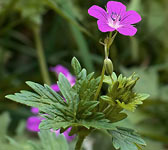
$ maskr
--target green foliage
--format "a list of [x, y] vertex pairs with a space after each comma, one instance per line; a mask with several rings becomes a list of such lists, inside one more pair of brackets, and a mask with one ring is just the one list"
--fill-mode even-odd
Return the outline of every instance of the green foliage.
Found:
[[93, 78], [94, 73], [87, 75], [86, 69], [81, 69], [79, 62], [75, 58], [71, 61], [77, 77], [76, 83], [72, 88], [69, 82], [63, 74], [60, 73], [58, 83], [61, 93], [65, 100], [57, 93], [50, 88], [50, 87], [46, 85], [42, 86], [39, 84], [31, 82], [26, 82], [36, 93], [25, 91], [21, 91], [21, 93], [17, 93], [14, 95], [10, 95], [6, 96], [7, 98], [26, 105], [34, 107], [38, 107], [43, 113], [48, 114], [42, 116], [45, 118], [40, 125], [41, 128], [49, 129], [50, 128], [57, 129], [61, 128], [64, 130], [71, 126], [74, 127], [80, 127], [84, 126], [86, 128], [90, 129], [91, 127], [94, 128], [101, 129], [99, 128], [109, 129], [113, 128], [112, 124], [107, 120], [102, 112], [96, 112], [95, 110], [99, 103], [98, 101], [93, 101], [93, 99], [99, 83], [99, 78]]
[[74, 70], [75, 75], [77, 76], [81, 71], [81, 66], [78, 60], [74, 57], [72, 60], [71, 64]]
[[113, 144], [116, 149], [125, 150], [139, 150], [140, 148], [139, 144], [140, 145], [146, 146], [144, 145], [146, 145], [144, 141], [138, 134], [134, 132], [134, 130], [126, 128], [121, 127], [117, 127], [117, 130], [113, 130], [111, 131], [112, 139]]
[[1, 14], [4, 10], [4, 8], [9, 7], [9, 4], [10, 0], [3, 0], [1, 1], [0, 2], [0, 12]]
[[[135, 88], [135, 90], [141, 92], [143, 91], [150, 94], [150, 99], [155, 99], [153, 100], [160, 99], [164, 101], [167, 101], [168, 99], [168, 93], [167, 91], [168, 89], [166, 85], [160, 85], [159, 82], [159, 75], [158, 71], [164, 69], [165, 67], [166, 69], [168, 65], [166, 64], [164, 65], [159, 65], [155, 67], [151, 67], [147, 69], [143, 68], [144, 67], [138, 68], [133, 68], [127, 69], [122, 67], [121, 69], [124, 75], [129, 75], [132, 73], [130, 72], [135, 72], [140, 76], [141, 80], [141, 82], [138, 82]], [[145, 87], [144, 85], [145, 83]]]
[[[104, 1], [92, 1], [88, 0], [84, 1], [78, 0], [45, 0], [45, 7], [49, 11], [43, 11], [42, 1], [37, 0], [31, 1], [33, 0], [0, 0], [0, 43], [1, 47], [0, 52], [0, 65], [1, 69], [0, 74], [1, 78], [0, 93], [0, 112], [6, 110], [12, 113], [13, 116], [20, 120], [20, 116], [26, 117], [25, 113], [18, 114], [24, 106], [13, 103], [7, 100], [3, 101], [5, 95], [19, 91], [21, 89], [29, 89], [22, 83], [27, 80], [31, 80], [37, 82], [41, 82], [35, 51], [32, 47], [33, 38], [30, 32], [30, 21], [41, 22], [42, 24], [42, 33], [47, 61], [47, 63], [51, 65], [62, 64], [69, 68], [69, 64], [68, 62], [72, 55], [80, 56], [80, 60], [82, 60], [83, 65], [88, 66], [85, 63], [89, 55], [96, 70], [96, 75], [100, 71], [100, 67], [102, 62], [102, 46], [96, 43], [104, 36], [97, 28], [96, 20], [89, 16], [87, 12], [88, 8], [92, 5], [98, 5], [104, 7], [106, 2]], [[168, 131], [167, 117], [168, 99], [167, 92], [168, 75], [167, 66], [158, 71], [151, 71], [150, 68], [167, 62], [168, 54], [167, 44], [168, 38], [167, 34], [168, 14], [167, 8], [168, 4], [167, 0], [160, 1], [156, 0], [143, 1], [139, 0], [131, 0], [128, 2], [121, 1], [127, 5], [127, 10], [135, 10], [139, 12], [142, 17], [142, 22], [137, 25], [138, 33], [130, 39], [119, 35], [120, 37], [112, 48], [111, 58], [113, 59], [114, 65], [117, 72], [120, 70], [120, 66], [124, 66], [129, 73], [124, 74], [126, 77], [135, 71], [140, 77], [141, 81], [137, 83], [135, 88], [136, 92], [149, 93], [151, 98], [140, 108], [139, 107], [140, 113], [137, 117], [137, 111], [128, 113], [128, 117], [131, 113], [135, 115], [132, 120], [140, 119], [144, 114], [145, 119], [141, 119], [141, 123], [137, 124], [133, 123], [134, 127], [139, 129], [142, 125], [142, 121], [145, 126], [141, 131], [145, 136], [151, 139], [155, 139], [154, 143], [158, 141], [162, 142], [164, 138], [162, 138]], [[85, 27], [89, 30], [93, 38], [86, 36], [78, 41], [79, 47], [83, 53], [86, 47], [80, 48], [84, 39], [90, 50], [88, 55], [84, 54], [78, 52], [76, 44], [79, 36], [77, 32], [71, 30], [76, 27], [87, 34]], [[112, 105], [113, 102], [106, 96], [102, 108], [108, 107], [108, 104]], [[150, 149], [153, 150], [161, 150], [161, 148], [149, 143]], [[113, 121], [122, 120], [117, 114], [112, 116], [111, 117]], [[153, 130], [149, 133], [147, 132], [152, 125]], [[126, 119], [125, 126], [128, 126], [128, 120]], [[121, 116], [127, 115], [121, 111], [122, 115]], [[167, 145], [164, 148], [162, 143], [162, 149], [166, 149]], [[69, 22], [73, 26], [69, 28]], [[116, 109], [122, 109], [119, 105]], [[53, 76], [53, 81], [55, 81], [55, 76]], [[4, 150], [7, 150], [11, 148], [4, 148]], [[1, 121], [0, 126], [4, 123]], [[29, 22], [26, 27], [27, 20]], [[153, 123], [157, 124], [153, 127]], [[8, 132], [13, 132], [13, 129]], [[156, 134], [156, 131], [161, 134]], [[36, 6], [30, 5], [32, 3]], [[105, 95], [104, 91], [101, 92]], [[99, 107], [100, 103], [96, 106]], [[129, 68], [135, 68], [134, 70]], [[113, 107], [111, 106], [109, 110]]]
[[[84, 65], [88, 70], [90, 72], [94, 70], [93, 63], [91, 57], [91, 53], [90, 55], [89, 48], [87, 42], [87, 41], [82, 33], [82, 31], [90, 35], [87, 30], [78, 23], [79, 22], [77, 21], [82, 19], [82, 16], [79, 10], [76, 6], [72, 0], [44, 0], [46, 4], [46, 5], [50, 6], [53, 10], [59, 14], [69, 22], [69, 26], [75, 40], [78, 47], [81, 59]], [[84, 56], [86, 57], [81, 57]]]
[[0, 127], [0, 141], [2, 136], [3, 139], [4, 137], [7, 133], [8, 129], [8, 126], [10, 122], [10, 118], [9, 113], [5, 112], [6, 113], [1, 114], [0, 119], [1, 120]]
[[[139, 78], [134, 74], [133, 74], [129, 77], [128, 78], [124, 77], [121, 74], [118, 78], [114, 72], [113, 72], [112, 76], [105, 76], [104, 80], [105, 84], [106, 82], [109, 86], [107, 95], [105, 100], [104, 97], [100, 97], [103, 98], [101, 99], [108, 102], [113, 107], [118, 108], [118, 112], [117, 110], [116, 113], [120, 112], [123, 109], [130, 110], [130, 111], [134, 111], [136, 108], [136, 106], [142, 104], [142, 100], [143, 101], [149, 97], [149, 95], [147, 94], [142, 94], [134, 92], [134, 90], [133, 89], [136, 84], [136, 83]], [[121, 109], [119, 109], [119, 105], [120, 107]]]
[[[74, 72], [76, 76], [76, 84], [72, 87], [67, 79], [64, 75], [60, 73], [59, 75], [57, 84], [58, 84], [60, 91], [60, 95], [54, 91], [46, 84], [43, 86], [37, 83], [31, 82], [30, 81], [26, 82], [28, 86], [32, 88], [35, 92], [22, 91], [13, 95], [8, 95], [5, 97], [14, 101], [34, 107], [38, 107], [42, 114], [42, 118], [46, 118], [41, 122], [40, 127], [42, 129], [53, 129], [55, 130], [60, 129], [61, 133], [68, 129], [70, 127], [72, 127], [70, 135], [76, 134], [83, 135], [88, 135], [92, 131], [96, 129], [108, 129], [110, 130], [115, 129], [113, 123], [121, 120], [126, 119], [127, 115], [121, 111], [125, 109], [130, 110], [135, 110], [136, 105], [142, 104], [141, 100], [145, 100], [148, 96], [143, 94], [134, 93], [133, 88], [135, 85], [138, 78], [134, 78], [135, 75], [133, 75], [128, 78], [122, 76], [121, 74], [118, 78], [114, 72], [111, 77], [105, 76], [104, 82], [109, 84], [107, 95], [100, 96], [100, 101], [94, 99], [100, 80], [100, 78], [94, 78], [94, 73], [87, 74], [86, 69], [82, 69], [80, 64], [76, 58], [73, 58], [71, 64], [73, 68]], [[125, 129], [117, 128], [118, 130], [112, 130], [113, 139], [113, 143], [115, 147], [118, 140], [120, 147], [123, 149], [123, 145], [120, 145], [121, 144], [122, 137], [119, 137], [119, 131], [122, 134], [126, 134], [125, 136], [128, 136], [126, 131], [122, 131]], [[139, 144], [144, 144], [137, 142], [138, 139], [134, 135], [132, 131], [130, 131], [131, 139], [135, 138], [134, 140]], [[46, 133], [41, 133], [40, 137], [43, 142], [43, 137], [47, 137]], [[127, 138], [128, 141], [131, 140]], [[47, 145], [44, 141], [45, 145]]]
[[19, 142], [14, 139], [9, 137], [7, 138], [9, 142], [9, 147], [12, 147], [12, 150], [66, 150], [70, 149], [67, 147], [69, 147], [67, 142], [64, 136], [62, 135], [60, 135], [57, 137], [55, 132], [51, 132], [50, 130], [41, 130], [38, 134], [38, 135], [40, 139], [38, 142], [38, 140], [32, 141], [28, 140], [30, 141], [25, 141], [26, 143], [22, 144], [24, 143]]
[[9, 124], [10, 122], [10, 117], [8, 113], [6, 112], [0, 115], [1, 124], [0, 122], [0, 146], [1, 144], [0, 150], [69, 150], [69, 147], [67, 141], [63, 135], [56, 136], [56, 133], [49, 130], [41, 130], [38, 134], [40, 140], [33, 140], [35, 141], [28, 140], [24, 132], [23, 132], [25, 128], [25, 123], [24, 125], [22, 121], [17, 128], [17, 132], [16, 136], [12, 137], [7, 136]]
[[165, 150], [165, 148], [161, 142], [157, 142], [156, 140], [148, 140], [150, 139], [146, 140], [148, 139], [145, 140], [147, 145], [144, 149], [143, 147], [143, 150]]
[[41, 24], [42, 22], [42, 17], [41, 19], [43, 12], [44, 14], [45, 9], [44, 8], [44, 4], [43, 0], [39, 2], [40, 1], [34, 0], [29, 0], [27, 1], [23, 0], [19, 0], [19, 1], [15, 7], [16, 11], [18, 11], [24, 19], [28, 19], [31, 23], [32, 25], [32, 23], [35, 24]]
[[[133, 72], [135, 72], [140, 76], [141, 80], [141, 82], [138, 82], [135, 88], [136, 91], [143, 92], [141, 91], [146, 92], [150, 94], [150, 98], [155, 99], [159, 97], [159, 77], [156, 69], [152, 68], [150, 68], [146, 69], [141, 67], [142, 68], [131, 68], [129, 69], [121, 68], [121, 72], [122, 71], [124, 75], [128, 76], [129, 75]], [[144, 85], [145, 83], [145, 87]]]
[[[22, 140], [25, 139], [25, 135], [23, 138], [22, 136], [19, 145], [14, 139], [7, 136], [9, 132], [8, 129], [11, 121], [9, 120], [11, 120], [10, 116], [8, 112], [4, 112], [4, 113], [0, 115], [0, 121], [1, 119], [0, 128], [0, 150], [28, 150], [28, 146], [24, 143], [23, 145]], [[17, 133], [21, 132], [19, 130], [21, 129], [16, 129], [18, 130]], [[15, 138], [19, 137], [17, 136], [19, 135], [15, 136]]]
[[41, 130], [38, 134], [40, 138], [40, 143], [36, 144], [38, 143], [33, 142], [29, 142], [32, 147], [32, 150], [66, 150], [70, 149], [68, 148], [68, 144], [64, 136], [63, 135], [59, 135], [57, 138], [55, 133], [50, 131], [51, 130], [46, 131], [48, 130]]
[[80, 19], [81, 21], [82, 15], [81, 13], [80, 15], [80, 11], [77, 7], [72, 0], [45, 0], [43, 1], [50, 2], [54, 2], [52, 3], [56, 5], [55, 6], [59, 7], [62, 11], [63, 12], [70, 18], [74, 20], [76, 19]]

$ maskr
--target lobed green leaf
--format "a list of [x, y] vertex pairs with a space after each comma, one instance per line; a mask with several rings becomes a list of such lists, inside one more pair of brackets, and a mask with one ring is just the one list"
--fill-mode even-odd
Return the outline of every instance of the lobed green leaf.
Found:
[[135, 134], [134, 130], [126, 128], [121, 127], [117, 127], [117, 128], [118, 129], [114, 130], [111, 131], [112, 139], [113, 144], [116, 149], [125, 150], [138, 150], [138, 146], [136, 145], [141, 145], [145, 146], [146, 144], [144, 140], [136, 133]]

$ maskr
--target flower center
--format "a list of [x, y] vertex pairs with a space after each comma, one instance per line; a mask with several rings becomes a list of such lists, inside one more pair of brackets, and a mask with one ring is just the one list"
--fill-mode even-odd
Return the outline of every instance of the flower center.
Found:
[[121, 18], [121, 16], [119, 14], [112, 12], [113, 13], [109, 16], [108, 23], [109, 26], [116, 29], [122, 26], [120, 24]]
[[121, 21], [121, 16], [117, 14], [112, 12], [111, 17], [111, 18], [115, 23], [117, 21]]

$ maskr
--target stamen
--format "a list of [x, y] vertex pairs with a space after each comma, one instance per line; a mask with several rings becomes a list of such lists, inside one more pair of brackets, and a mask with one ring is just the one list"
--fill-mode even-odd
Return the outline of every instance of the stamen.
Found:
[[111, 18], [113, 22], [120, 21], [121, 21], [121, 16], [118, 14], [113, 12], [112, 11]]

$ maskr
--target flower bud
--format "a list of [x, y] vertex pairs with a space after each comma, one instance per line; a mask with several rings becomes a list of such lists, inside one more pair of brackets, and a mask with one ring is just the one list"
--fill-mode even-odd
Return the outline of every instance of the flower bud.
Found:
[[107, 75], [112, 75], [113, 69], [113, 65], [112, 61], [108, 58], [107, 57], [104, 61], [105, 68]]

